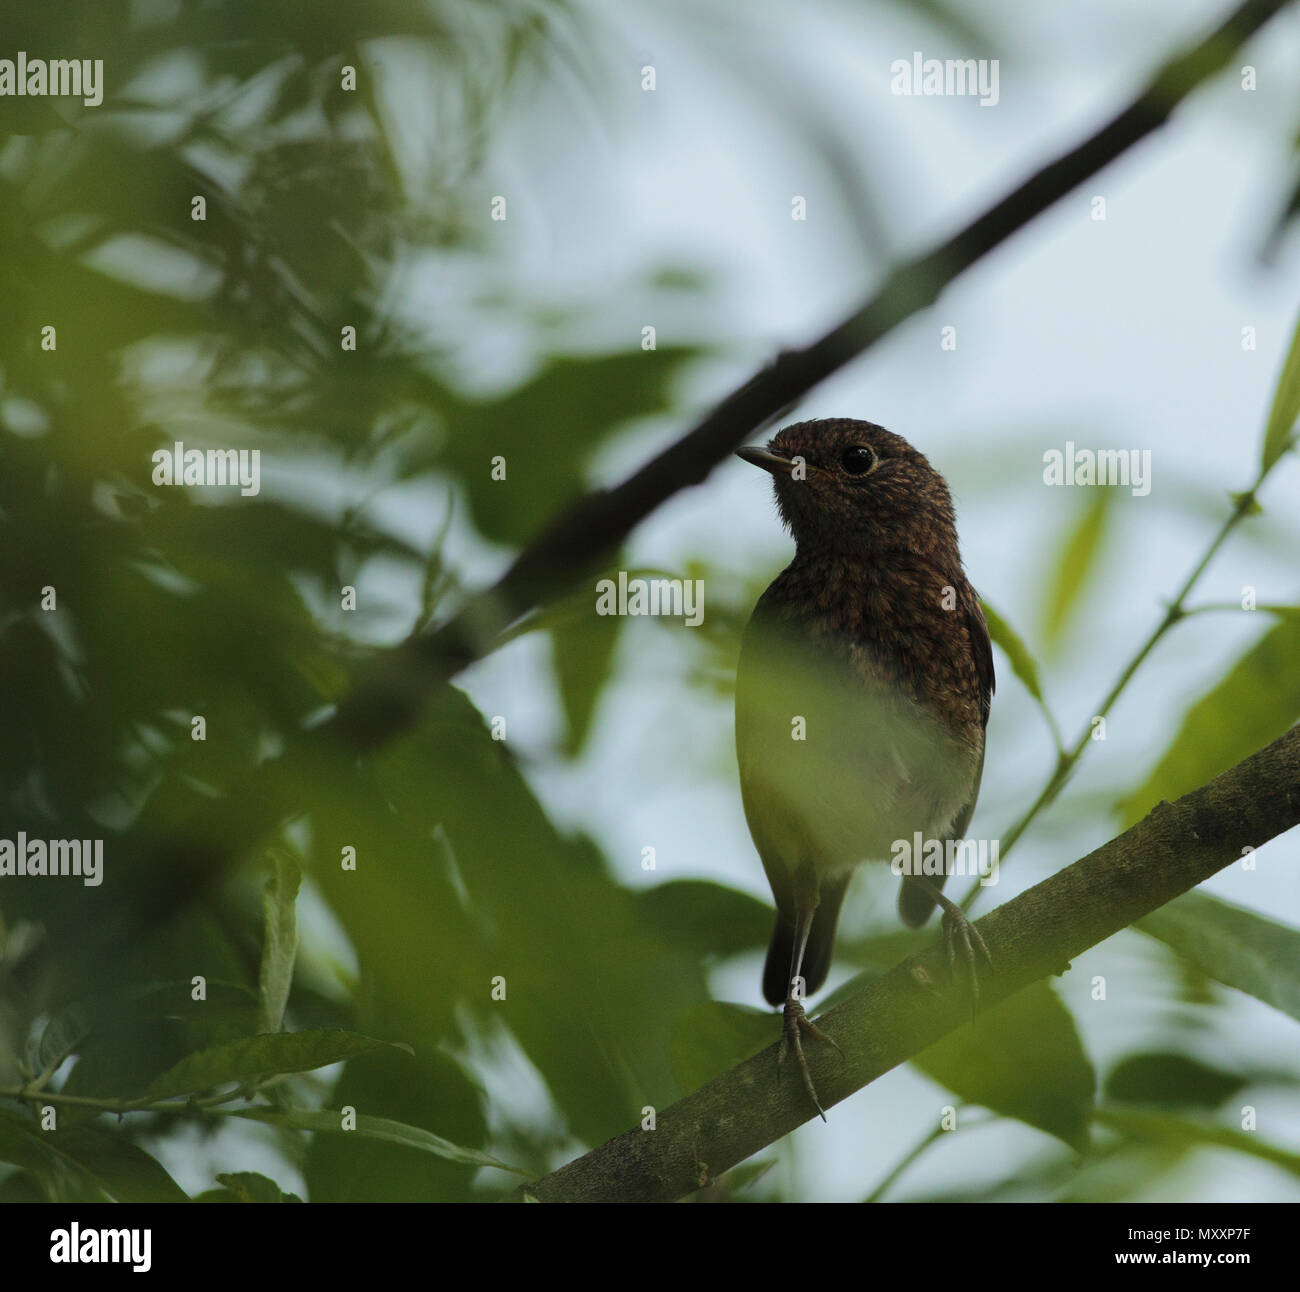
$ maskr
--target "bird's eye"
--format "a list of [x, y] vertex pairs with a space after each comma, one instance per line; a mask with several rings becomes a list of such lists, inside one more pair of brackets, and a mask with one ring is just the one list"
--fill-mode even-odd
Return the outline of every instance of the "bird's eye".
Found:
[[876, 462], [876, 455], [873, 449], [864, 445], [856, 445], [845, 449], [841, 459], [841, 465], [846, 472], [851, 475], [861, 475], [871, 470]]

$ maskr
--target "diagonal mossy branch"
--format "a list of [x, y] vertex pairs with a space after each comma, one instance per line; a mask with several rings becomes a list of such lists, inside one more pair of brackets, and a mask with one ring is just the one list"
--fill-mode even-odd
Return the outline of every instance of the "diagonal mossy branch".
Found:
[[[986, 1008], [1068, 965], [1071, 959], [1200, 883], [1256, 847], [1300, 823], [1300, 727], [1294, 727], [1279, 739], [1173, 804], [1163, 802], [1134, 827], [977, 921], [997, 971], [983, 980], [982, 999]], [[684, 1197], [815, 1116], [796, 1073], [788, 1072], [778, 1080], [775, 1043], [657, 1114], [655, 1131], [630, 1130], [519, 1191], [540, 1201], [668, 1201]], [[837, 1041], [842, 1055], [821, 1046], [807, 1047], [814, 1080], [828, 1108], [970, 1021], [964, 993], [950, 990], [943, 955], [938, 945], [900, 964], [818, 1019], [819, 1025]]]

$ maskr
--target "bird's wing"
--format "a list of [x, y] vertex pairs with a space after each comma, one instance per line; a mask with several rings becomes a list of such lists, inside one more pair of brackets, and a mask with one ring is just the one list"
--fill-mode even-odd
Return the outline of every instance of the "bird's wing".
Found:
[[[990, 635], [978, 596], [967, 584], [962, 599], [965, 623], [978, 686], [978, 698], [982, 724], [986, 729], [996, 682]], [[936, 902], [928, 891], [904, 878], [899, 895], [899, 913], [904, 922], [913, 927], [918, 927], [926, 922]], [[978, 766], [972, 784], [970, 796], [955, 818], [949, 837], [954, 840], [963, 839], [972, 817], [980, 791], [985, 754], [981, 743]], [[946, 873], [932, 878], [931, 883], [942, 889], [947, 878]]]
[[991, 642], [986, 622], [978, 595], [967, 585], [964, 601], [965, 621], [978, 681], [980, 708], [983, 725], [987, 727], [992, 697], [994, 693], [996, 682]]

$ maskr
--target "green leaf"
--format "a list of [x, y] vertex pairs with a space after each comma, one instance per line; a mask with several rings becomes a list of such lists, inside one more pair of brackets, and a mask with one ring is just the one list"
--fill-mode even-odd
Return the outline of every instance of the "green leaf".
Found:
[[1300, 931], [1255, 913], [1200, 892], [1187, 892], [1136, 923], [1133, 927], [1165, 943], [1217, 981], [1241, 990], [1300, 1021]]
[[14, 1170], [6, 1175], [0, 1182], [0, 1205], [11, 1203], [42, 1203], [47, 1201], [48, 1197], [37, 1175], [32, 1172], [24, 1170]]
[[[485, 1145], [489, 1134], [481, 1090], [448, 1054], [441, 1052], [442, 1036], [431, 1030], [417, 1035], [417, 1054], [412, 1057], [392, 1051], [378, 1051], [348, 1063], [323, 1103], [330, 1109], [364, 1109], [369, 1116], [414, 1126], [437, 1127], [458, 1144]], [[475, 1168], [374, 1139], [332, 1134], [312, 1136], [305, 1152], [297, 1157], [312, 1202], [438, 1202], [464, 1200]], [[554, 1159], [529, 1147], [526, 1137], [511, 1140], [519, 1164], [541, 1175]], [[363, 1006], [357, 1025], [372, 1017]], [[386, 1011], [384, 1025], [369, 1028], [378, 1032], [388, 1027]], [[415, 1026], [409, 1019], [402, 1026]]]
[[690, 1007], [680, 1013], [671, 1043], [671, 1054], [676, 1075], [686, 1091], [691, 1091], [781, 1038], [781, 1022], [778, 1014], [709, 1000]]
[[1096, 572], [1111, 512], [1110, 502], [1114, 495], [1107, 489], [1090, 490], [1090, 497], [1067, 536], [1043, 599], [1044, 605], [1043, 631], [1047, 642], [1054, 645], [1059, 641], [1074, 609]]
[[112, 1197], [121, 1202], [159, 1202], [185, 1201], [189, 1198], [159, 1162], [148, 1153], [122, 1136], [90, 1125], [78, 1124], [63, 1132], [53, 1132], [58, 1149], [76, 1161], [105, 1188]]
[[610, 676], [617, 643], [624, 620], [618, 615], [596, 615], [594, 591], [586, 605], [585, 613], [552, 629], [554, 669], [567, 721], [566, 752], [571, 756], [577, 756], [584, 746], [600, 693]]
[[1010, 625], [987, 601], [980, 598], [992, 642], [1000, 647], [1009, 659], [1014, 673], [1034, 698], [1040, 702], [1044, 702], [1036, 663], [1022, 639]]
[[1173, 1052], [1151, 1052], [1130, 1055], [1117, 1064], [1104, 1082], [1104, 1094], [1107, 1100], [1133, 1104], [1148, 1104], [1163, 1107], [1177, 1106], [1215, 1108], [1247, 1084], [1245, 1078], [1213, 1068], [1185, 1055]]
[[1300, 717], [1300, 618], [1284, 616], [1230, 668], [1226, 675], [1187, 711], [1180, 728], [1159, 763], [1140, 787], [1121, 801], [1117, 808], [1126, 827], [1141, 819], [1159, 800], [1173, 800], [1205, 783], [1280, 736]]
[[270, 848], [270, 871], [263, 894], [264, 938], [259, 981], [259, 1033], [280, 1032], [292, 982], [298, 942], [296, 915], [296, 902], [302, 876], [298, 859], [282, 847]]
[[1293, 1175], [1300, 1177], [1300, 1155], [1263, 1142], [1257, 1135], [1233, 1129], [1149, 1111], [1107, 1108], [1098, 1108], [1094, 1114], [1094, 1121], [1131, 1138], [1154, 1144], [1186, 1149], [1205, 1147], [1223, 1147], [1256, 1157], [1281, 1167]]
[[[244, 1203], [301, 1203], [302, 1199], [295, 1194], [283, 1192], [276, 1182], [256, 1172], [238, 1172], [234, 1173], [221, 1173], [216, 1176], [217, 1180], [231, 1196], [231, 1200]], [[204, 1197], [205, 1201], [214, 1201], [212, 1197]]]
[[1291, 446], [1291, 436], [1297, 420], [1300, 416], [1300, 321], [1299, 321], [1276, 385], [1273, 403], [1266, 424], [1261, 454], [1261, 471], [1267, 471]]
[[37, 1047], [36, 1067], [39, 1072], [54, 1071], [76, 1048], [90, 1032], [89, 1016], [85, 1006], [80, 1002], [74, 1002], [52, 1015], [45, 1028]]
[[1086, 1152], [1095, 1081], [1094, 1071], [1085, 1053], [1071, 1014], [1047, 982], [1039, 982], [978, 1016], [973, 1023], [933, 1044], [912, 1062], [965, 1101], [1017, 1119], [1059, 1138], [1080, 1152]]
[[422, 1128], [364, 1114], [356, 1114], [354, 1128], [344, 1129], [341, 1113], [327, 1110], [250, 1108], [235, 1111], [231, 1115], [268, 1124], [321, 1133], [336, 1133], [383, 1141], [423, 1151], [459, 1164], [495, 1168], [525, 1176], [529, 1173], [482, 1152], [455, 1144]]
[[[552, 519], [557, 508], [579, 494], [586, 484], [587, 461], [601, 440], [630, 422], [672, 410], [682, 373], [703, 352], [690, 346], [661, 345], [654, 351], [641, 351], [639, 328], [628, 336], [638, 348], [601, 355], [549, 355], [535, 375], [504, 395], [477, 403], [440, 389], [433, 397], [442, 406], [448, 433], [431, 462], [414, 456], [408, 470], [432, 464], [453, 471], [464, 490], [476, 525], [485, 537], [497, 543], [523, 544]], [[498, 454], [507, 460], [507, 479], [492, 480], [490, 459]]]
[[699, 880], [672, 880], [634, 894], [638, 922], [666, 943], [676, 944], [697, 957], [724, 957], [766, 946], [771, 932], [773, 917], [772, 907], [748, 894], [711, 881]]
[[406, 1046], [338, 1029], [312, 1029], [294, 1033], [262, 1034], [190, 1054], [150, 1083], [143, 1098], [158, 1100], [237, 1082], [245, 1082], [269, 1076], [307, 1071], [338, 1062], [387, 1046], [409, 1050]]
[[[463, 1009], [487, 1005], [494, 977], [505, 977], [507, 998], [487, 1007], [504, 1022], [544, 1079], [570, 1134], [588, 1143], [600, 1143], [626, 1128], [630, 1109], [678, 1095], [670, 1054], [672, 1034], [680, 1011], [708, 995], [703, 964], [641, 923], [633, 892], [618, 882], [591, 840], [556, 831], [504, 742], [492, 740], [482, 717], [456, 688], [443, 688], [417, 731], [366, 760], [323, 758], [316, 782], [320, 838], [367, 839], [358, 863], [364, 882], [332, 863], [312, 868], [385, 1008], [369, 1031], [455, 1047], [463, 1033]], [[431, 1107], [425, 1116], [400, 1115], [403, 1121], [432, 1125], [442, 1111]], [[483, 1141], [448, 1122], [445, 1131], [463, 1144]], [[355, 1103], [369, 1112], [392, 1116], [390, 1109]], [[582, 983], [580, 1010], [571, 998], [575, 983]]]
[[42, 1131], [34, 1122], [0, 1112], [0, 1159], [25, 1168], [39, 1178], [52, 1199], [62, 1201], [102, 1201], [105, 1197], [123, 1202], [165, 1202], [188, 1201], [188, 1196], [152, 1156], [122, 1136], [79, 1122], [64, 1129]]

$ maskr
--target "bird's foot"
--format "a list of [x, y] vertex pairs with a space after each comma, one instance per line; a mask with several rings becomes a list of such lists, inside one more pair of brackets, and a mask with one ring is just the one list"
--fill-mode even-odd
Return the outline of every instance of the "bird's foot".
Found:
[[957, 975], [957, 962], [960, 957], [964, 966], [969, 989], [972, 1019], [976, 1016], [979, 1002], [979, 984], [978, 957], [982, 957], [991, 973], [993, 966], [988, 948], [976, 927], [956, 904], [945, 900], [943, 906], [942, 929], [950, 974], [955, 982]]
[[826, 1115], [820, 1103], [802, 1047], [801, 1033], [805, 1032], [816, 1040], [826, 1043], [842, 1053], [837, 1043], [809, 1019], [800, 1000], [792, 996], [787, 999], [784, 1009], [782, 1038], [778, 1056], [778, 1066], [783, 1065], [788, 1053], [793, 1049], [800, 1072], [804, 1088], [822, 1120], [826, 1122]]

